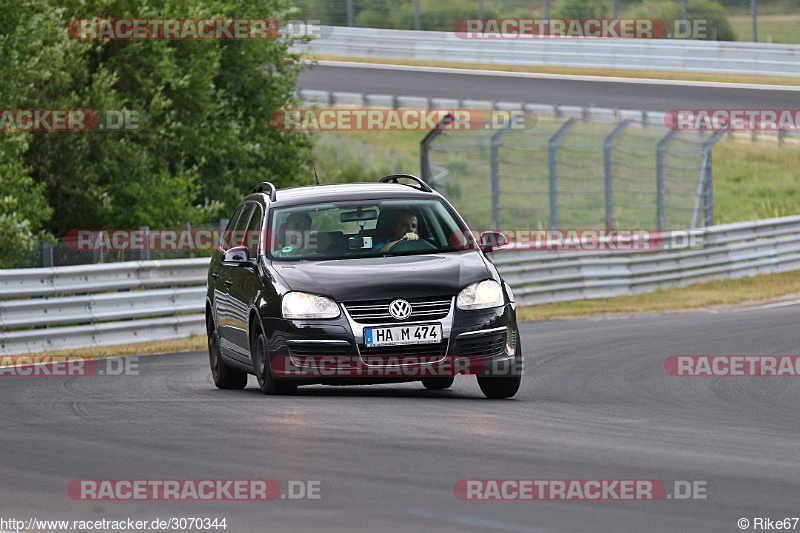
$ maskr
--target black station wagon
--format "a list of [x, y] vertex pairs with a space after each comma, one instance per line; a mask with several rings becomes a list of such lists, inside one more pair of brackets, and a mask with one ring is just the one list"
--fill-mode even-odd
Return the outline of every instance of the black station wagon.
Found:
[[206, 311], [209, 352], [213, 380], [218, 388], [239, 389], [246, 387], [248, 374], [256, 375], [261, 390], [268, 394], [292, 394], [298, 386], [312, 384], [345, 385], [420, 381], [428, 390], [447, 389], [459, 374], [475, 374], [481, 390], [488, 398], [506, 398], [515, 395], [521, 383], [522, 360], [513, 293], [486, 255], [508, 243], [500, 232], [487, 231], [475, 238], [452, 206], [424, 182], [410, 175], [393, 175], [376, 182], [296, 187], [277, 191], [271, 183], [261, 183], [238, 205], [209, 265]]

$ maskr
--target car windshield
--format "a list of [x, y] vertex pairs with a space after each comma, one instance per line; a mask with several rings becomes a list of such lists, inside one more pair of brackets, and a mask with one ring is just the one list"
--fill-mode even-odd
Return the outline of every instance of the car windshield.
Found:
[[269, 229], [273, 236], [268, 252], [270, 259], [281, 261], [329, 259], [343, 259], [397, 255], [451, 252], [463, 249], [464, 229], [444, 203], [437, 199], [423, 200], [382, 200], [334, 202], [272, 209]]

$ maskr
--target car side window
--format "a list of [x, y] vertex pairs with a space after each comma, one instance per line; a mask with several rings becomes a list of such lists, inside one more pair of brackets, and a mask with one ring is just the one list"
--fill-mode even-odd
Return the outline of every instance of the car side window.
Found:
[[227, 250], [231, 247], [228, 243], [231, 241], [232, 233], [236, 224], [237, 223], [242, 211], [245, 204], [240, 204], [236, 209], [230, 219], [221, 237], [220, 246], [223, 250]]
[[250, 219], [250, 217], [256, 204], [252, 203], [247, 203], [242, 206], [240, 214], [234, 225], [227, 230], [226, 229], [225, 240], [226, 245], [223, 246], [224, 249], [228, 249], [244, 245], [245, 235], [245, 230]]
[[254, 203], [255, 207], [247, 228], [244, 244], [252, 252], [260, 252], [264, 249], [262, 236], [263, 237], [262, 229], [263, 217], [261, 206]]

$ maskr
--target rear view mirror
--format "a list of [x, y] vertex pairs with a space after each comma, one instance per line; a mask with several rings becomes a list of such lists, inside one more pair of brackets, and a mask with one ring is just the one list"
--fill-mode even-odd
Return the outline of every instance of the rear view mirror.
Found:
[[354, 211], [344, 212], [340, 214], [340, 221], [344, 223], [345, 222], [355, 222], [372, 220], [376, 220], [378, 217], [378, 213], [376, 209], [370, 209], [364, 210], [358, 209], [360, 210]]
[[251, 262], [248, 248], [244, 246], [238, 246], [225, 251], [222, 261], [226, 263], [247, 264]]

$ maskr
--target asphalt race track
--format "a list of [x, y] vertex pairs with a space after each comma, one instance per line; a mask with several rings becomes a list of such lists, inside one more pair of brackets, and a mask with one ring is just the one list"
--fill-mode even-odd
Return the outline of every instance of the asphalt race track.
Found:
[[498, 74], [484, 75], [446, 71], [427, 71], [418, 67], [380, 67], [346, 66], [321, 62], [321, 64], [305, 70], [299, 77], [299, 86], [304, 89], [309, 89], [432, 97], [488, 99], [502, 101], [585, 106], [662, 111], [678, 109], [795, 109], [800, 95], [796, 90], [771, 90], [704, 86], [654, 83], [645, 81], [626, 82], [588, 81], [580, 79], [555, 79]]
[[[8, 518], [94, 519], [192, 517], [226, 517], [229, 531], [374, 531], [738, 531], [737, 519], [797, 517], [800, 513], [800, 418], [798, 414], [799, 378], [684, 378], [667, 376], [662, 364], [669, 355], [797, 355], [799, 305], [770, 308], [727, 312], [521, 324], [527, 368], [522, 390], [513, 400], [486, 401], [471, 377], [458, 378], [453, 389], [441, 392], [426, 391], [418, 384], [336, 388], [318, 386], [301, 389], [295, 397], [265, 397], [251, 384], [246, 391], [220, 391], [212, 385], [205, 353], [167, 354], [139, 358], [139, 375], [78, 377], [0, 377], [0, 441], [4, 467], [0, 472], [0, 516]], [[96, 502], [71, 500], [65, 488], [72, 479], [231, 479], [322, 480], [322, 500], [253, 502]], [[592, 502], [562, 501], [473, 502], [456, 500], [452, 487], [457, 480], [468, 479], [660, 479], [670, 492], [675, 480], [706, 481], [708, 499]]]

